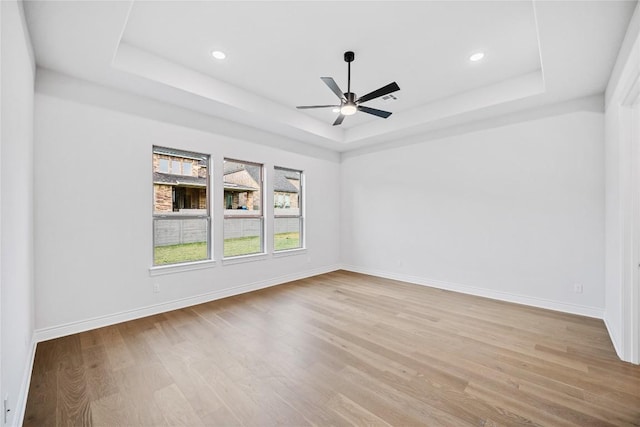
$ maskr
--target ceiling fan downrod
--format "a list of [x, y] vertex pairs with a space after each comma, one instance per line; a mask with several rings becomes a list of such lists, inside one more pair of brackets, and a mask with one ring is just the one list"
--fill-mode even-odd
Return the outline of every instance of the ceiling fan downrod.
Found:
[[353, 62], [355, 58], [355, 55], [353, 51], [348, 51], [344, 53], [344, 59], [348, 64], [348, 87], [347, 94], [345, 94], [347, 97], [347, 101], [349, 101], [349, 96], [347, 95], [351, 93], [350, 88], [350, 74], [351, 76], [350, 68], [351, 62]]

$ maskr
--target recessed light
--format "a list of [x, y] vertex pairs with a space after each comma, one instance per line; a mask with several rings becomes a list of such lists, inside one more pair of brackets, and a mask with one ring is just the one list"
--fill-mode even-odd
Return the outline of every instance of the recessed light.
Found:
[[482, 52], [476, 52], [469, 57], [469, 60], [475, 62], [479, 61], [484, 58], [485, 54]]
[[226, 54], [224, 52], [220, 51], [212, 51], [211, 54], [215, 59], [220, 59], [218, 60], [224, 59], [226, 58]]

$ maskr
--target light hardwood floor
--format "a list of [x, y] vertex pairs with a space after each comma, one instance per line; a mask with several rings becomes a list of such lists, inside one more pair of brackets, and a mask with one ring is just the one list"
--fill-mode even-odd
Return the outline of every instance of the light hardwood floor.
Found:
[[40, 343], [37, 350], [25, 418], [26, 426], [69, 425], [235, 426], [304, 425], [377, 425], [480, 426], [507, 425], [583, 426], [640, 425], [640, 367], [618, 361], [602, 321], [481, 298], [347, 272], [339, 271], [272, 288]]

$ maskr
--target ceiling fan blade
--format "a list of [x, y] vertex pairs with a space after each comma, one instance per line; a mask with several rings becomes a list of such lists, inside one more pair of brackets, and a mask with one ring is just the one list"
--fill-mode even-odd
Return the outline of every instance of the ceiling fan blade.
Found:
[[396, 91], [400, 90], [400, 89], [396, 82], [392, 82], [392, 83], [371, 92], [359, 98], [356, 102], [361, 103], [377, 98]]
[[337, 95], [340, 100], [344, 99], [344, 95], [343, 93], [336, 83], [333, 78], [329, 77], [321, 77], [321, 80]]
[[339, 105], [314, 105], [310, 106], [298, 106], [295, 108], [300, 109], [307, 109], [324, 108], [328, 108], [332, 107], [334, 108], [338, 108], [341, 106]]
[[358, 110], [366, 113], [374, 115], [380, 117], [387, 119], [392, 113], [390, 112], [372, 108], [364, 106], [357, 106]]
[[341, 124], [345, 117], [343, 114], [338, 115], [338, 116], [333, 124], [333, 126], [336, 126]]

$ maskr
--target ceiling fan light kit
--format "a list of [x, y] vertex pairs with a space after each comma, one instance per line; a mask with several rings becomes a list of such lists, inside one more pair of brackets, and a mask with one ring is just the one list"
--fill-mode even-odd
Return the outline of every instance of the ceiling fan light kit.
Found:
[[360, 105], [360, 104], [386, 95], [401, 89], [395, 81], [387, 85], [358, 98], [350, 89], [350, 67], [355, 58], [355, 54], [351, 51], [344, 52], [344, 59], [348, 66], [348, 84], [347, 93], [342, 91], [332, 77], [321, 77], [321, 79], [336, 95], [340, 100], [340, 105], [324, 105], [298, 106], [295, 108], [302, 109], [331, 108], [340, 113], [333, 124], [335, 126], [341, 124], [345, 116], [349, 116], [355, 114], [357, 110], [383, 118], [387, 118], [393, 113]]

